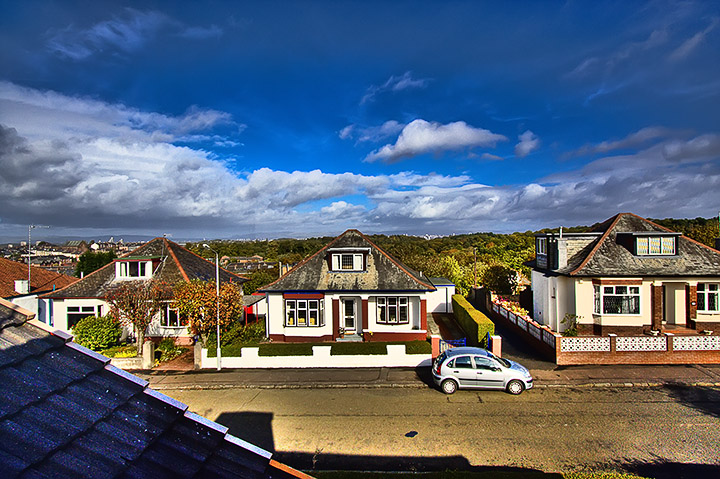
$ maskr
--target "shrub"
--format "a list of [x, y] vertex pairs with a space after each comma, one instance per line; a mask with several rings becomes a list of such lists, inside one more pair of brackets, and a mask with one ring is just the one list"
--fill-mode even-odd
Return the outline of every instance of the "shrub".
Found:
[[469, 344], [472, 345], [478, 345], [482, 347], [487, 347], [486, 340], [487, 334], [493, 335], [495, 330], [493, 322], [485, 315], [476, 309], [461, 295], [456, 294], [452, 296], [453, 309], [455, 318], [465, 333]]
[[128, 345], [114, 346], [108, 349], [101, 350], [101, 353], [107, 357], [112, 358], [118, 358], [137, 357], [138, 355], [137, 347], [133, 344]]
[[387, 343], [381, 342], [340, 342], [332, 344], [331, 349], [331, 355], [383, 355], [387, 354]]
[[431, 344], [427, 341], [411, 341], [404, 343], [397, 343], [406, 345], [406, 354], [432, 354], [432, 348]]
[[81, 319], [72, 329], [75, 342], [94, 351], [99, 351], [108, 348], [117, 344], [121, 334], [122, 326], [109, 315], [99, 317], [92, 316]]
[[[257, 343], [265, 339], [265, 326], [264, 322], [260, 321], [246, 325], [239, 321], [237, 321], [230, 326], [226, 331], [221, 331], [221, 347], [232, 345], [247, 344]], [[212, 348], [216, 348], [216, 333], [213, 331], [208, 334], [205, 345], [208, 349]]]
[[176, 345], [174, 340], [171, 338], [165, 338], [159, 342], [156, 348], [156, 353], [159, 352], [160, 354], [159, 361], [163, 362], [171, 360], [179, 356], [185, 352], [187, 348], [182, 348]]

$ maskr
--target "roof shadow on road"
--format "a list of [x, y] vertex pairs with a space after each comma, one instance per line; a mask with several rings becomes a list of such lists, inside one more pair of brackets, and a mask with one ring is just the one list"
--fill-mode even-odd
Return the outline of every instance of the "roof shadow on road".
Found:
[[285, 451], [275, 451], [275, 446], [272, 427], [273, 413], [267, 412], [234, 412], [221, 414], [215, 421], [228, 427], [230, 434], [273, 453], [273, 459], [297, 469], [308, 471], [311, 476], [314, 472], [335, 470], [352, 471], [414, 472], [449, 471], [496, 472], [512, 473], [511, 477], [550, 478], [562, 479], [562, 475], [543, 472], [535, 469], [515, 467], [472, 466], [464, 456], [384, 456], [329, 454], [323, 453], [321, 449], [313, 453]]
[[[720, 417], [720, 389], [701, 386], [667, 385], [663, 388], [668, 391], [669, 395], [679, 403], [708, 415], [716, 417]], [[714, 477], [720, 477], [720, 473], [718, 475]]]
[[622, 468], [627, 471], [643, 477], [658, 479], [688, 479], [703, 478], [720, 477], [720, 465], [712, 464], [683, 463], [671, 462], [660, 459], [653, 462], [633, 462], [621, 464]]

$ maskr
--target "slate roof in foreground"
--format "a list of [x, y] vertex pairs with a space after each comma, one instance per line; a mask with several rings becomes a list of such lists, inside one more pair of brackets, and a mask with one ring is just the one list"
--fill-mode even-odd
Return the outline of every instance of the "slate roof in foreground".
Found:
[[[114, 262], [130, 257], [161, 257], [161, 263], [153, 275], [154, 279], [173, 285], [181, 281], [188, 281], [194, 279], [199, 279], [204, 281], [215, 280], [216, 270], [215, 264], [203, 258], [175, 243], [164, 238], [156, 238], [103, 267], [70, 286], [48, 294], [43, 297], [53, 299], [76, 298], [106, 298], [108, 294], [116, 283]], [[247, 279], [220, 268], [220, 282], [226, 282], [245, 283]]]
[[[376, 245], [359, 231], [352, 229], [346, 231], [316, 253], [297, 265], [276, 281], [258, 290], [262, 292], [297, 291], [432, 291], [436, 289], [428, 278], [421, 273], [408, 268]], [[335, 249], [351, 249], [369, 250], [367, 270], [362, 272], [328, 271], [328, 255]]]
[[142, 478], [287, 478], [308, 476], [273, 460], [270, 453], [227, 433], [227, 428], [189, 411], [188, 406], [149, 388], [147, 382], [109, 364], [109, 359], [73, 343], [70, 336], [58, 331], [49, 331], [43, 323], [31, 320], [33, 314], [0, 298], [0, 469], [2, 478]]

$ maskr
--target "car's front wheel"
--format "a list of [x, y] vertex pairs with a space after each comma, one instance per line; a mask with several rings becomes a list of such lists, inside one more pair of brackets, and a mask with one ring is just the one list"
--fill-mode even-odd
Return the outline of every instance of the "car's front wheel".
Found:
[[452, 394], [456, 391], [458, 387], [457, 383], [453, 380], [449, 379], [447, 379], [442, 382], [441, 386], [442, 390], [445, 394]]
[[525, 389], [524, 385], [521, 381], [517, 380], [511, 380], [507, 385], [506, 389], [508, 393], [515, 395], [517, 395], [521, 394], [524, 390]]

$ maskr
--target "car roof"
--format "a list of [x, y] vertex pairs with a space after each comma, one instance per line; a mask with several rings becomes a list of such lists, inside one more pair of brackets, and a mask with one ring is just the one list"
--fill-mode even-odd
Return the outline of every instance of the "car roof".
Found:
[[445, 351], [447, 357], [451, 357], [464, 354], [481, 356], [490, 357], [490, 353], [486, 350], [482, 348], [476, 347], [458, 347], [454, 348], [451, 348]]

